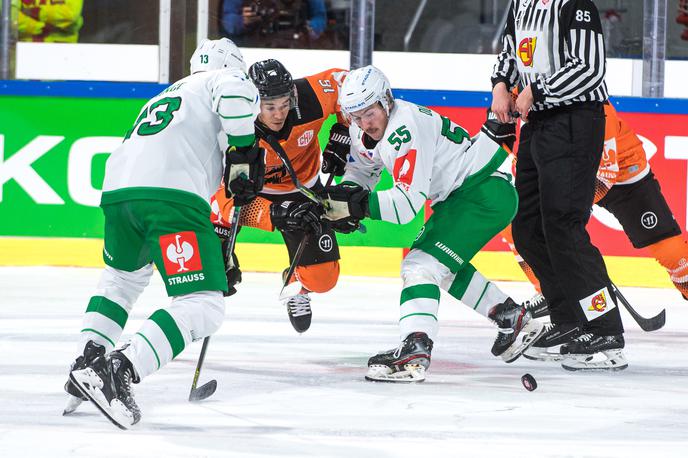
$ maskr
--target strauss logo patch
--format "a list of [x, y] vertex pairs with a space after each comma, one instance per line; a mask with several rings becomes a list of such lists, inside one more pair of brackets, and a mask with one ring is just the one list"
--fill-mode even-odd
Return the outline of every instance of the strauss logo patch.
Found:
[[198, 243], [195, 232], [190, 231], [182, 232], [160, 236], [159, 242], [163, 255], [164, 264], [167, 275], [176, 275], [184, 273], [202, 270], [201, 260], [199, 254]]

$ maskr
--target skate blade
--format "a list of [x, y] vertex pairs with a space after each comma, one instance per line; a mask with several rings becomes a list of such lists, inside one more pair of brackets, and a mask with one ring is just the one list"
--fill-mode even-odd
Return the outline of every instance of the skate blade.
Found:
[[67, 394], [68, 398], [67, 403], [63, 411], [63, 416], [69, 415], [70, 414], [74, 412], [79, 406], [83, 402], [81, 398]]
[[548, 351], [545, 349], [538, 347], [531, 346], [524, 351], [522, 355], [525, 359], [536, 361], [551, 362], [562, 361], [566, 357], [558, 352], [558, 345], [557, 347], [557, 351], [556, 353]]
[[417, 383], [425, 381], [425, 367], [418, 364], [408, 364], [403, 367], [406, 370], [394, 372], [386, 366], [370, 366], [365, 379], [369, 381], [380, 382], [405, 383]]
[[529, 320], [516, 337], [512, 345], [500, 355], [503, 361], [510, 363], [519, 358], [523, 352], [529, 348], [540, 336], [544, 331], [545, 325], [541, 322], [532, 319]]
[[620, 371], [625, 369], [629, 366], [622, 350], [608, 350], [591, 355], [585, 354], [568, 354], [561, 364], [563, 369], [570, 371]]
[[134, 425], [133, 415], [123, 406], [119, 400], [114, 399], [111, 405], [105, 397], [102, 391], [104, 384], [101, 378], [90, 367], [82, 370], [74, 371], [70, 372], [70, 379], [79, 389], [113, 424], [121, 429], [125, 430]]

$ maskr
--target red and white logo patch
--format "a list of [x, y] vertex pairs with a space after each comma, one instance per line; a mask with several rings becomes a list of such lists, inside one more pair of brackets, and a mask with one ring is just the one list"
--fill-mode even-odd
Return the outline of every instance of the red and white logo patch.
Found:
[[412, 184], [415, 168], [417, 149], [410, 149], [407, 153], [401, 156], [397, 157], [394, 164], [393, 175], [395, 183], [402, 184], [407, 189]]
[[196, 234], [192, 231], [186, 231], [177, 233], [164, 235], [160, 236], [159, 242], [163, 256], [165, 269], [168, 276], [175, 275], [202, 270], [202, 265], [200, 257]]
[[314, 136], [314, 132], [312, 129], [305, 132], [298, 138], [297, 143], [299, 147], [303, 147], [308, 145], [310, 143]]

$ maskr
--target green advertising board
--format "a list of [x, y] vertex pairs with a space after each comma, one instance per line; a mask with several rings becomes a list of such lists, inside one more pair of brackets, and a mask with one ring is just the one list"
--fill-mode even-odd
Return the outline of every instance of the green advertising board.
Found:
[[[98, 206], [105, 165], [109, 153], [120, 144], [125, 133], [131, 126], [146, 100], [129, 98], [48, 97], [38, 96], [0, 96], [0, 236], [69, 237], [101, 238], [103, 234], [103, 217]], [[384, 222], [366, 220], [367, 233], [357, 233], [337, 236], [341, 245], [388, 247], [407, 247], [412, 243], [424, 219], [421, 214], [412, 222], [402, 227]], [[280, 234], [245, 228], [238, 239], [242, 242], [265, 243], [282, 243]], [[378, 188], [391, 187], [391, 178], [385, 174]], [[318, 135], [322, 146], [327, 143], [327, 127]]]

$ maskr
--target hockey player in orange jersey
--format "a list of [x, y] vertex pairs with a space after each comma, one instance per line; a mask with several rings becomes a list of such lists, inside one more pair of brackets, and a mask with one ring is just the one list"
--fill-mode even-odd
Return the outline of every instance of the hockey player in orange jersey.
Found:
[[[650, 253], [667, 271], [675, 286], [685, 299], [688, 299], [688, 243], [665, 200], [661, 192], [659, 183], [650, 168], [642, 142], [624, 120], [620, 118], [611, 104], [605, 104], [606, 121], [604, 150], [596, 180], [595, 203], [611, 212], [619, 221], [632, 244], [636, 248], [646, 248]], [[546, 300], [540, 293], [539, 282], [532, 270], [515, 250], [510, 225], [501, 234], [515, 255], [519, 264], [530, 281], [536, 288], [538, 292], [526, 305], [534, 317], [544, 316], [549, 313]]]
[[[260, 146], [266, 149], [264, 188], [259, 197], [241, 209], [239, 224], [269, 231], [278, 229], [283, 237], [292, 262], [300, 242], [305, 238], [306, 245], [291, 281], [298, 280], [302, 285], [302, 291], [286, 300], [288, 314], [295, 331], [305, 332], [311, 324], [310, 292], [324, 293], [335, 287], [339, 274], [339, 252], [334, 232], [331, 228], [322, 226], [320, 219], [322, 209], [299, 192], [279, 157], [265, 139], [267, 134], [278, 141], [286, 153], [299, 180], [305, 186], [316, 191], [322, 187], [319, 177], [321, 166], [321, 150], [317, 136], [325, 120], [334, 113], [338, 122], [330, 129], [330, 139], [322, 154], [322, 172], [342, 176], [350, 144], [349, 133], [337, 101], [340, 85], [347, 72], [343, 70], [332, 69], [294, 81], [286, 68], [278, 60], [270, 59], [253, 64], [249, 70], [249, 76], [258, 89], [261, 99], [261, 111], [256, 122], [256, 134], [260, 139]], [[220, 189], [215, 195], [214, 220], [218, 233], [227, 233], [233, 207], [233, 200], [225, 198], [224, 190]]]

